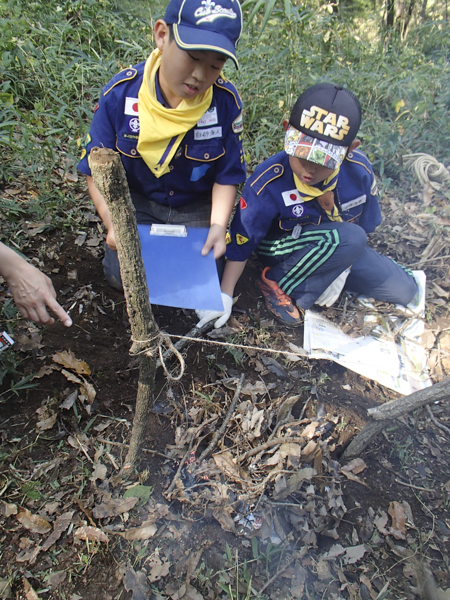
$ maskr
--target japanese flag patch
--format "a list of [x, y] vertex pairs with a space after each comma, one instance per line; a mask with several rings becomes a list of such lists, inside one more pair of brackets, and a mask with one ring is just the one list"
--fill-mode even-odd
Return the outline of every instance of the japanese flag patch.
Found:
[[138, 116], [138, 98], [126, 97], [125, 100], [125, 105], [124, 114], [128, 115], [137, 116]]
[[297, 203], [303, 203], [304, 201], [301, 197], [297, 189], [293, 189], [288, 191], [282, 192], [282, 196], [285, 206], [290, 206]]

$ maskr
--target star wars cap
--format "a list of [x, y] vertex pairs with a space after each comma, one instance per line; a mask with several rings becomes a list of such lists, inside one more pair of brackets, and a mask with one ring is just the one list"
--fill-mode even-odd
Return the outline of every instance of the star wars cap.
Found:
[[285, 139], [285, 150], [287, 154], [308, 160], [331, 169], [335, 169], [342, 164], [348, 148], [357, 135], [361, 121], [361, 107], [359, 101], [353, 93], [341, 86], [329, 83], [320, 83], [309, 88], [302, 93], [295, 104], [290, 115], [289, 124]]
[[242, 26], [242, 13], [239, 0], [220, 0], [216, 3], [212, 0], [171, 0], [167, 7], [164, 19], [167, 24], [173, 24], [173, 30], [176, 43], [182, 50], [211, 50], [224, 54], [233, 60], [236, 68], [239, 68], [235, 48], [241, 34]]

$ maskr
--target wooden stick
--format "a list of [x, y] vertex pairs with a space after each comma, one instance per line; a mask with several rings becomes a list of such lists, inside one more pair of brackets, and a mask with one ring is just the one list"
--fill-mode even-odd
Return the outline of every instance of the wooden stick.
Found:
[[368, 409], [368, 415], [376, 421], [397, 418], [405, 414], [422, 406], [438, 401], [450, 398], [450, 380], [447, 380], [437, 383], [432, 386], [415, 392], [407, 396], [402, 397], [384, 404], [380, 406]]
[[395, 419], [411, 411], [431, 403], [449, 398], [450, 394], [450, 383], [448, 379], [430, 387], [420, 390], [409, 395], [392, 401], [378, 407], [368, 409], [369, 419], [365, 426], [355, 437], [344, 452], [341, 458], [345, 461], [358, 456], [383, 429]]
[[219, 430], [215, 433], [213, 438], [209, 445], [202, 453], [199, 458], [197, 462], [199, 463], [211, 454], [218, 442], [219, 438], [223, 435], [228, 424], [230, 420], [235, 408], [241, 392], [244, 380], [245, 375], [241, 373], [241, 376], [236, 387], [235, 394], [232, 402], [229, 408], [226, 416]]
[[134, 343], [130, 352], [135, 352], [137, 346], [139, 351], [150, 350], [140, 354], [140, 367], [135, 412], [129, 448], [123, 469], [134, 468], [144, 441], [154, 399], [154, 387], [156, 367], [156, 351], [161, 334], [154, 319], [149, 299], [149, 295], [136, 220], [134, 207], [132, 202], [124, 168], [119, 154], [110, 149], [96, 147], [91, 150], [90, 159], [93, 180], [97, 188], [104, 198], [110, 214], [115, 233], [122, 280], [128, 315]]

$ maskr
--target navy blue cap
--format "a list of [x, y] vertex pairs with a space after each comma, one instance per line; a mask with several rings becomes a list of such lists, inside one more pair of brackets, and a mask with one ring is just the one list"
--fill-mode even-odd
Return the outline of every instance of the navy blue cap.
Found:
[[212, 0], [171, 0], [168, 5], [164, 17], [165, 23], [173, 25], [174, 38], [178, 46], [184, 50], [211, 50], [225, 55], [231, 58], [238, 69], [235, 48], [242, 31], [242, 13], [239, 0], [220, 0], [220, 3]]

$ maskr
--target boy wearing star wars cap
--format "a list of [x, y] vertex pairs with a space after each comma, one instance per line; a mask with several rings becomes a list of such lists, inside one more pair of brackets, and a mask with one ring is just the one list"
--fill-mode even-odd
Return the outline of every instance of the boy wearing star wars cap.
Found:
[[364, 154], [356, 150], [360, 142], [355, 139], [361, 120], [361, 109], [358, 99], [348, 90], [328, 82], [309, 87], [298, 99], [288, 120], [283, 123], [285, 131], [285, 149], [262, 163], [247, 182], [231, 225], [226, 265], [222, 283], [222, 292], [231, 298], [224, 306], [229, 312], [198, 311], [199, 325], [216, 318], [215, 327], [221, 327], [230, 317], [234, 288], [251, 253], [255, 251], [264, 268], [257, 285], [272, 316], [286, 325], [294, 327], [302, 324], [304, 311], [315, 303], [330, 306], [336, 301], [343, 287], [380, 300], [407, 305], [415, 295], [417, 286], [411, 274], [391, 260], [368, 248], [366, 233], [373, 231], [382, 220], [372, 167]]
[[104, 88], [96, 108], [79, 168], [86, 175], [90, 194], [107, 230], [104, 264], [106, 280], [117, 289], [122, 288], [114, 234], [109, 212], [104, 199], [93, 183], [89, 163], [89, 153], [93, 147], [108, 147], [120, 153], [139, 224], [163, 223], [184, 224], [193, 227], [209, 227], [209, 233], [201, 254], [206, 255], [212, 248], [216, 259], [224, 254], [226, 230], [235, 199], [237, 185], [246, 179], [242, 145], [242, 104], [235, 87], [220, 73], [228, 57], [238, 66], [235, 48], [241, 33], [242, 17], [239, 0], [221, 0], [220, 4], [209, 0], [170, 0], [163, 19], [156, 20], [154, 31], [156, 48], [147, 60], [116, 75]]

